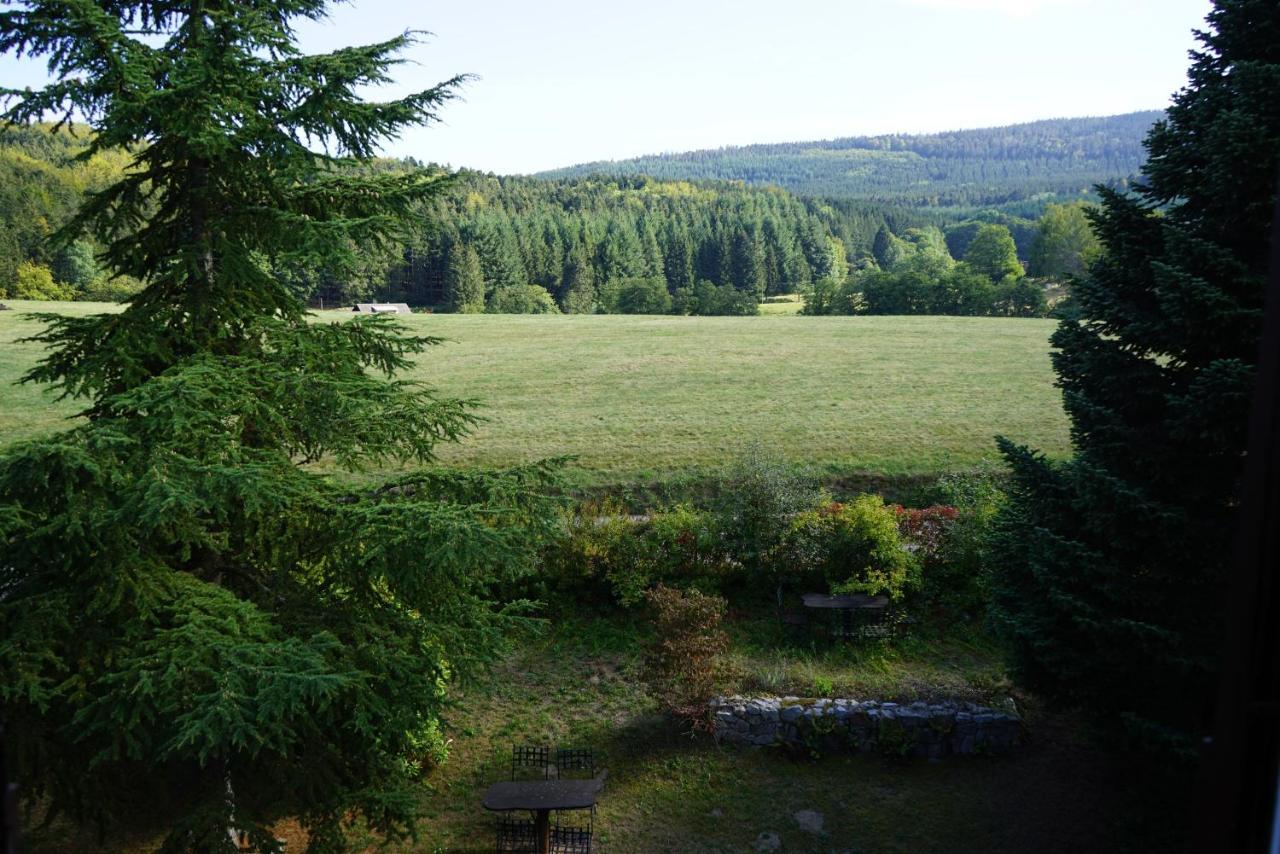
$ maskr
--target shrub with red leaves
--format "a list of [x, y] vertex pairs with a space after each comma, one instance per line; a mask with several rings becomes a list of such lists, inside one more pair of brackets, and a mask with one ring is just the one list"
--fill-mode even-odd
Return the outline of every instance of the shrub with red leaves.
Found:
[[959, 515], [957, 508], [947, 505], [938, 505], [922, 508], [906, 508], [900, 505], [894, 505], [893, 509], [897, 515], [899, 530], [904, 540], [927, 566], [940, 558], [946, 537]]
[[695, 590], [683, 591], [660, 584], [643, 595], [654, 613], [657, 636], [647, 651], [644, 673], [651, 690], [665, 710], [687, 723], [695, 730], [710, 728], [709, 701], [721, 691], [727, 672], [722, 656], [728, 645], [728, 637], [720, 627], [726, 611], [726, 600], [721, 597], [701, 593]]

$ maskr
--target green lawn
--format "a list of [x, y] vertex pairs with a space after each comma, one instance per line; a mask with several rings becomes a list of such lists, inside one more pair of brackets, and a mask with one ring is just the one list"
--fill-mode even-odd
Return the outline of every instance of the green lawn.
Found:
[[[577, 455], [575, 477], [582, 486], [650, 482], [721, 467], [748, 443], [759, 442], [791, 462], [812, 466], [820, 475], [901, 477], [975, 466], [994, 457], [993, 435], [1000, 433], [1058, 456], [1069, 450], [1067, 425], [1050, 366], [1047, 341], [1053, 320], [917, 317], [809, 317], [774, 315], [750, 317], [418, 315], [405, 319], [414, 330], [452, 339], [419, 359], [414, 375], [450, 394], [480, 399], [488, 421], [461, 445], [441, 449], [447, 463], [514, 463], [545, 456]], [[38, 388], [11, 384], [39, 357], [38, 347], [14, 341], [38, 327], [22, 320], [24, 312], [37, 309], [85, 313], [103, 305], [14, 302], [15, 311], [0, 312], [0, 443], [58, 428], [77, 409], [73, 402], [56, 403]], [[324, 318], [348, 317], [346, 313], [326, 312]]]
[[804, 305], [803, 299], [798, 295], [793, 295], [785, 298], [781, 297], [774, 298], [760, 305], [760, 314], [765, 315], [797, 315]]

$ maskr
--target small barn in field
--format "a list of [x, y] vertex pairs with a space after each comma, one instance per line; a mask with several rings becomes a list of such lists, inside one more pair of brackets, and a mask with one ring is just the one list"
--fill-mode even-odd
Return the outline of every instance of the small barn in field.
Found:
[[352, 310], [357, 313], [387, 313], [410, 314], [411, 310], [407, 304], [403, 303], [357, 303]]

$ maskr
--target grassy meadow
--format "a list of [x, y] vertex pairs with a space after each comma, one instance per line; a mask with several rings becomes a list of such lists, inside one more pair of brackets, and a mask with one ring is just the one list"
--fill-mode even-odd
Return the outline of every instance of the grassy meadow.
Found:
[[[553, 455], [576, 455], [573, 479], [585, 487], [650, 483], [719, 469], [746, 445], [756, 441], [787, 460], [829, 478], [864, 475], [894, 479], [978, 466], [995, 457], [992, 437], [998, 432], [1057, 456], [1069, 450], [1067, 425], [1047, 354], [1051, 320], [929, 317], [803, 317], [772, 313], [759, 317], [414, 315], [404, 320], [414, 331], [451, 339], [420, 357], [411, 375], [448, 394], [480, 400], [486, 420], [462, 445], [442, 447], [441, 458], [449, 464], [509, 464]], [[10, 302], [13, 311], [0, 312], [0, 444], [62, 428], [78, 408], [34, 386], [13, 384], [40, 356], [39, 346], [16, 340], [40, 328], [24, 316], [33, 311], [84, 313], [113, 309], [105, 304]], [[339, 320], [350, 315], [336, 310], [318, 315]], [[794, 303], [766, 305], [794, 310]]]

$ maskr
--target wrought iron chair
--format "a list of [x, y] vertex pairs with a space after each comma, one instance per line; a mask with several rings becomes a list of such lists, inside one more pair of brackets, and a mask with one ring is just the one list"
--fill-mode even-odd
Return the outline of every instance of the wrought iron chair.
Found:
[[862, 640], [891, 637], [894, 631], [895, 619], [891, 609], [885, 606], [874, 606], [832, 611], [833, 623], [832, 630], [835, 637], [842, 640]]
[[589, 748], [561, 748], [556, 750], [554, 763], [558, 779], [587, 779], [595, 777], [596, 769], [594, 751]]
[[512, 752], [511, 775], [511, 780], [539, 778], [548, 779], [551, 766], [551, 748], [544, 746], [513, 746]]
[[895, 613], [888, 607], [858, 609], [856, 621], [859, 637], [866, 639], [875, 638], [887, 638], [893, 635], [896, 625]]
[[550, 830], [550, 850], [555, 854], [590, 854], [591, 850], [594, 808], [586, 813], [586, 825], [561, 825], [561, 818], [563, 811], [557, 811], [555, 823]]
[[525, 854], [538, 851], [535, 822], [533, 818], [521, 817], [499, 813], [496, 822], [496, 851], [500, 854]]
[[[597, 771], [594, 752], [591, 748], [560, 748], [555, 751], [555, 768], [559, 779], [596, 779], [602, 787], [608, 771]], [[584, 827], [575, 821], [571, 824], [561, 823], [567, 813], [558, 810], [553, 828], [552, 850], [574, 854], [590, 851], [592, 824], [596, 812], [593, 805], [587, 815], [587, 823]], [[572, 816], [582, 811], [568, 811], [567, 815]]]

